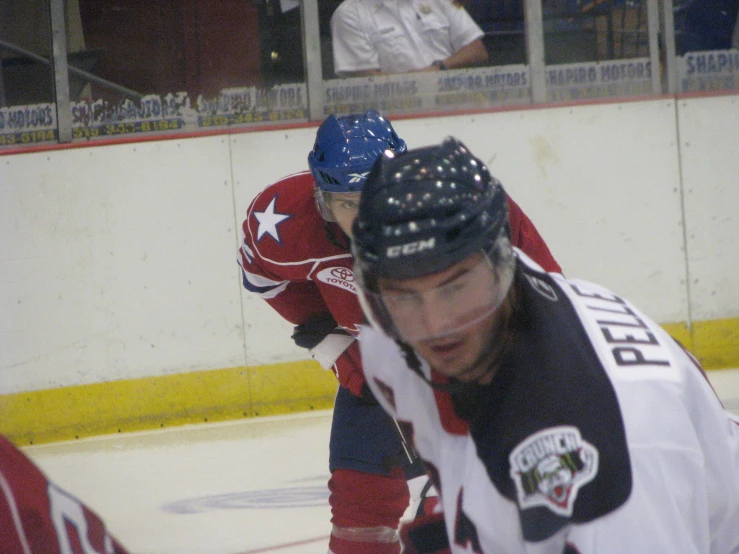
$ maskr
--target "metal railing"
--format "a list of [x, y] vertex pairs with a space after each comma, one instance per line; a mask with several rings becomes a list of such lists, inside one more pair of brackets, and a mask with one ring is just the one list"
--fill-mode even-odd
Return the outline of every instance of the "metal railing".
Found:
[[[675, 54], [675, 33], [672, 0], [595, 0], [580, 9], [579, 17], [589, 17], [590, 32], [595, 32], [599, 50], [592, 63], [609, 63], [630, 58], [647, 59], [651, 69], [651, 94], [675, 93], [679, 90]], [[0, 50], [11, 52], [33, 62], [49, 67], [54, 86], [53, 100], [56, 110], [57, 140], [64, 143], [73, 140], [71, 111], [70, 78], [99, 86], [135, 103], [144, 99], [144, 94], [101, 77], [89, 70], [76, 66], [68, 55], [64, 15], [64, 0], [49, 0], [53, 57], [49, 59], [7, 41], [0, 41]], [[548, 38], [545, 29], [554, 17], [563, 18], [568, 12], [552, 12], [552, 3], [547, 0], [523, 0], [523, 23], [521, 31], [502, 30], [493, 34], [522, 34], [525, 46], [525, 66], [529, 103], [553, 101], [549, 90], [552, 71], [558, 66], [547, 65], [545, 54]], [[339, 87], [345, 82], [337, 79], [325, 80], [322, 69], [322, 42], [319, 28], [321, 23], [318, 0], [300, 0], [301, 37], [297, 37], [294, 47], [298, 47], [299, 38], [303, 56], [305, 81], [302, 85], [306, 98], [302, 115], [296, 117], [314, 121], [322, 119], [334, 106], [327, 107], [328, 87]], [[217, 117], [202, 124], [224, 125], [265, 122], [263, 117], [247, 117], [242, 110], [238, 117]], [[495, 76], [475, 69], [476, 78], [495, 80]], [[402, 75], [387, 80], [393, 86], [401, 84]], [[0, 72], [0, 106], [5, 103]], [[596, 30], [594, 20], [600, 18]]]

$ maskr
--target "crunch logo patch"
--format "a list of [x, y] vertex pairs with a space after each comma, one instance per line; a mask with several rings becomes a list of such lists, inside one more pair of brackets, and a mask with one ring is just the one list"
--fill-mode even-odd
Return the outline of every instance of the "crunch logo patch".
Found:
[[596, 448], [582, 439], [579, 430], [572, 426], [560, 426], [545, 429], [528, 437], [513, 450], [509, 456], [510, 475], [517, 487], [519, 505], [521, 509], [537, 506], [542, 506], [561, 516], [568, 517], [572, 515], [575, 500], [579, 489], [597, 475], [599, 456]]

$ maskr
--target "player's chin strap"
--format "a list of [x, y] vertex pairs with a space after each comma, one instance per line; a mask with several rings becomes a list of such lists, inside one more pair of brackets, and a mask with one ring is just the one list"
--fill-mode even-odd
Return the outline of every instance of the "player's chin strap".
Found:
[[338, 224], [332, 224], [326, 221], [325, 226], [326, 236], [329, 241], [335, 246], [343, 250], [351, 251], [351, 241], [347, 235], [342, 231], [340, 230], [339, 234], [336, 233], [335, 228], [338, 227]]

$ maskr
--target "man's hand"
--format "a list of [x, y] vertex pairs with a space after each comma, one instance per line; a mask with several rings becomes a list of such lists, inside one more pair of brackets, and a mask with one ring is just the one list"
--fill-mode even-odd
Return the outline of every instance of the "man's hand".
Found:
[[333, 317], [329, 312], [323, 312], [312, 316], [305, 322], [294, 327], [294, 331], [291, 337], [300, 348], [312, 349], [322, 342], [326, 337], [337, 329], [337, 323]]
[[298, 346], [308, 349], [311, 357], [319, 363], [324, 369], [333, 371], [342, 386], [348, 388], [353, 395], [359, 398], [361, 403], [370, 406], [376, 406], [378, 403], [365, 381], [361, 369], [361, 357], [356, 339], [340, 326], [329, 312], [324, 312], [311, 316], [305, 323], [295, 326], [292, 338]]

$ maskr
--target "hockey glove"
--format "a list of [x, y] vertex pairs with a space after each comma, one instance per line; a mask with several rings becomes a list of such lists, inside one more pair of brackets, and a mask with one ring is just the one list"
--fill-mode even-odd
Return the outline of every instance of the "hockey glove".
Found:
[[400, 536], [403, 547], [403, 554], [451, 554], [451, 551], [445, 525], [443, 513], [439, 513], [431, 515], [420, 517], [401, 525], [400, 530]]
[[294, 327], [294, 331], [291, 337], [297, 345], [302, 348], [311, 349], [315, 347], [337, 328], [337, 323], [333, 317], [328, 311], [323, 313], [315, 314], [309, 317], [307, 321]]
[[[326, 312], [311, 316], [306, 322], [295, 327], [292, 337], [298, 346], [309, 349], [311, 356], [325, 369], [335, 371], [340, 382], [344, 384], [341, 373], [343, 373], [337, 361], [348, 349], [356, 339], [339, 326], [331, 314]], [[350, 355], [348, 359], [349, 365], [354, 365], [354, 361]], [[355, 395], [360, 391], [351, 390]]]

